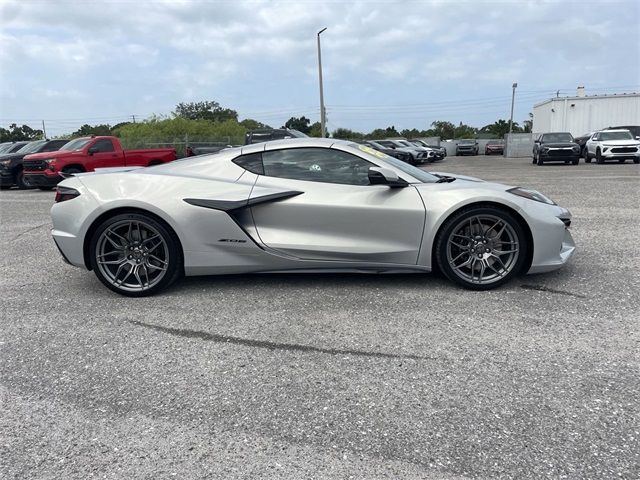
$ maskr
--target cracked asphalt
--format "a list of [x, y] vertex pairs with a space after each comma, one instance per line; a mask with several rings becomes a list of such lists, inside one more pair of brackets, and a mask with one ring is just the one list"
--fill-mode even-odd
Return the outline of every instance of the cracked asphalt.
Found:
[[640, 170], [637, 165], [531, 166], [530, 160], [495, 157], [448, 158], [432, 170], [465, 174], [539, 189], [574, 213], [572, 230], [579, 249], [570, 264], [558, 272], [521, 278], [492, 292], [465, 292], [434, 275], [251, 275], [184, 279], [166, 293], [151, 298], [129, 299], [110, 292], [91, 273], [64, 265], [49, 235], [52, 191], [0, 191], [0, 300], [0, 478], [120, 479], [125, 478], [367, 478], [518, 478], [634, 479], [640, 477], [640, 276], [639, 233]]

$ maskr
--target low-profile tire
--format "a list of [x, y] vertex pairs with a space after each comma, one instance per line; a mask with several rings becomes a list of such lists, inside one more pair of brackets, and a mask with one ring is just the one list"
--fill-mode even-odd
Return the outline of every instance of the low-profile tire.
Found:
[[604, 160], [601, 153], [600, 149], [598, 148], [596, 151], [596, 163], [599, 164], [604, 164]]
[[178, 279], [183, 270], [183, 254], [177, 235], [164, 221], [150, 214], [136, 213], [132, 212], [116, 215], [107, 219], [98, 226], [91, 239], [89, 247], [89, 256], [92, 269], [100, 281], [111, 290], [125, 296], [138, 297], [152, 295], [168, 287]]
[[446, 221], [439, 233], [435, 243], [434, 251], [439, 269], [452, 281], [468, 289], [477, 290], [487, 290], [503, 285], [523, 270], [530, 247], [521, 223], [509, 212], [498, 207], [479, 206], [466, 208], [455, 214]]
[[33, 188], [30, 183], [26, 180], [22, 170], [16, 174], [16, 184], [19, 190], [24, 190]]

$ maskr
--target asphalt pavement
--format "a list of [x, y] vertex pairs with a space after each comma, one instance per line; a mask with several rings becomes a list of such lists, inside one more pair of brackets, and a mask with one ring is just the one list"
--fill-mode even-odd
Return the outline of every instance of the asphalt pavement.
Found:
[[640, 478], [640, 220], [640, 170], [638, 165], [531, 165], [530, 160], [483, 157], [449, 158], [429, 170], [467, 174], [510, 184], [537, 188], [572, 211], [577, 254], [563, 270], [522, 278], [491, 292], [464, 292], [436, 275], [250, 275], [185, 279], [158, 297], [127, 299], [107, 290], [92, 273], [64, 265], [49, 235], [52, 191], [0, 191], [0, 479], [244, 478], [393, 478], [455, 479], [460, 478]]

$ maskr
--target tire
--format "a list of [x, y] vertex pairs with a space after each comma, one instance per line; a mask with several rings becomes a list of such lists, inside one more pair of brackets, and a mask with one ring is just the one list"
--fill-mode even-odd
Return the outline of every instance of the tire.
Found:
[[572, 165], [578, 165], [580, 160], [580, 157], [577, 157], [571, 161]]
[[518, 220], [510, 213], [497, 207], [485, 207], [479, 206], [464, 209], [450, 217], [444, 224], [436, 240], [434, 254], [439, 268], [449, 280], [468, 289], [477, 290], [487, 290], [503, 285], [523, 270], [530, 247], [523, 229]]
[[540, 154], [538, 154], [537, 159], [537, 164], [538, 166], [542, 166], [544, 163], [543, 159], [541, 158]]
[[618, 163], [623, 164], [625, 163], [626, 159], [620, 159], [619, 158]]
[[0, 190], [8, 190], [12, 187], [10, 186], [6, 185], [4, 186], [0, 186]]
[[22, 170], [20, 170], [16, 175], [16, 184], [19, 190], [24, 190], [33, 188], [31, 185], [25, 178]]
[[39, 186], [38, 189], [44, 191], [49, 191], [53, 190], [54, 187], [50, 186]]
[[604, 160], [601, 153], [600, 149], [598, 148], [596, 151], [596, 163], [599, 164], [604, 164]]
[[589, 153], [587, 148], [585, 146], [585, 154], [584, 152], [585, 163], [591, 163], [592, 159]]
[[537, 164], [537, 155], [535, 152], [533, 155], [532, 165], [533, 163], [534, 165]]
[[91, 266], [98, 279], [108, 288], [117, 293], [132, 297], [139, 297], [152, 295], [168, 287], [181, 276], [183, 269], [183, 254], [177, 235], [165, 222], [150, 214], [136, 213], [131, 212], [113, 216], [102, 222], [95, 231], [90, 241], [89, 252]]
[[67, 174], [72, 174], [81, 173], [84, 171], [79, 168], [73, 167], [69, 167], [71, 168], [64, 169], [63, 172]]
[[640, 164], [640, 158], [634, 158], [633, 161], [634, 164]]

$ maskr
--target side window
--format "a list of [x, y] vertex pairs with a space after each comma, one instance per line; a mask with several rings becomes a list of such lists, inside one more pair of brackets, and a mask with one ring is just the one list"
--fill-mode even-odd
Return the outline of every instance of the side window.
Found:
[[264, 169], [262, 161], [262, 157], [261, 153], [254, 153], [252, 154], [244, 155], [233, 159], [233, 162], [252, 173], [260, 175], [264, 175]]
[[361, 158], [342, 151], [329, 148], [294, 148], [288, 149], [263, 152], [262, 157], [265, 176], [320, 182], [353, 185], [369, 185], [368, 170], [373, 164]]
[[95, 142], [92, 147], [98, 152], [114, 152], [115, 150], [112, 141], [108, 139], [100, 139]]
[[592, 140], [594, 141], [598, 141], [599, 139], [599, 133], [597, 133], [593, 135]]

